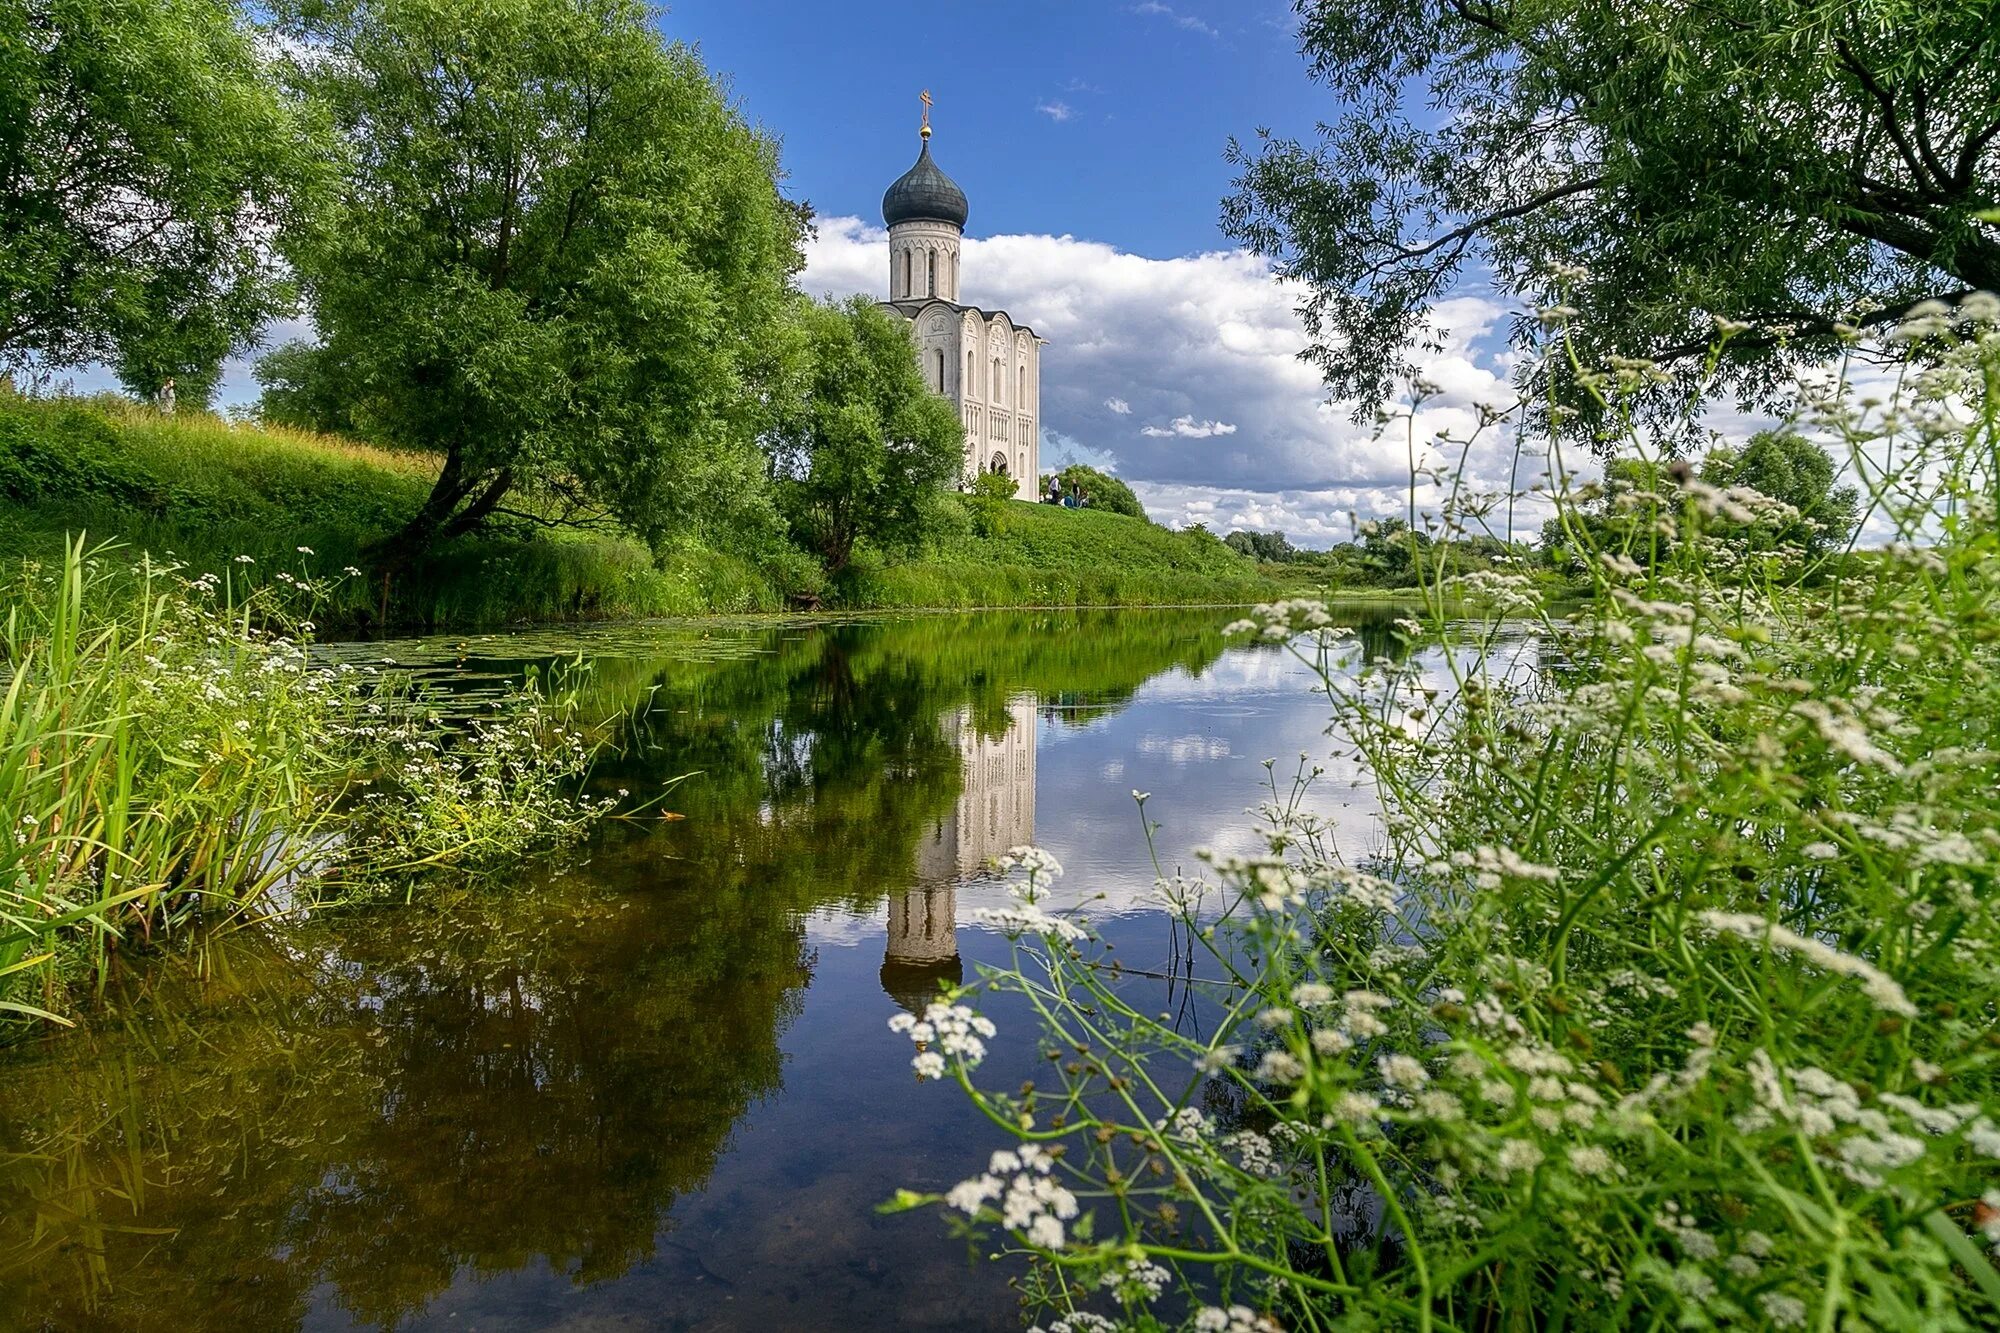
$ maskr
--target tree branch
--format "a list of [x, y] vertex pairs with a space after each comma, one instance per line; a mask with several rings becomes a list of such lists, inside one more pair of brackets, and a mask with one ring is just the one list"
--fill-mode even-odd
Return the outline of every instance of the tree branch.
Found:
[[1495, 223], [1526, 215], [1559, 200], [1595, 190], [1605, 184], [1605, 177], [1593, 176], [1548, 191], [1515, 205], [1490, 213], [1443, 234], [1421, 247], [1399, 247], [1397, 258], [1407, 260], [1422, 258], [1450, 244], [1469, 242], [1478, 232]]
[[1841, 64], [1849, 70], [1882, 111], [1884, 127], [1903, 161], [1912, 174], [1914, 183], [1922, 189], [1928, 172], [1898, 121], [1894, 96], [1881, 85], [1855, 55], [1845, 39], [1840, 37], [1834, 42]]
[[[1765, 317], [1751, 322], [1787, 324], [1789, 328], [1784, 332], [1761, 329], [1732, 337], [1727, 346], [1739, 349], [1764, 350], [1808, 340], [1834, 337], [1839, 326], [1865, 330], [1900, 322], [1910, 316], [1917, 307], [1933, 301], [1956, 307], [1978, 289], [1965, 288], [1955, 291], [1925, 296], [1848, 319], [1834, 319], [1821, 315], [1809, 315], [1802, 319], [1779, 316]], [[1716, 345], [1713, 337], [1674, 345], [1654, 351], [1649, 358], [1657, 362], [1666, 363], [1708, 353]]]
[[1491, 3], [1481, 4], [1477, 10], [1466, 0], [1449, 0], [1450, 7], [1462, 20], [1506, 38], [1512, 35], [1502, 21], [1495, 14]]

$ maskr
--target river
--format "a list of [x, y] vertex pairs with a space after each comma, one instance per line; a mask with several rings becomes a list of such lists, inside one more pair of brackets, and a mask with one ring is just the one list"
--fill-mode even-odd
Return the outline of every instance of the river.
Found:
[[[1327, 706], [1304, 667], [1280, 648], [1225, 645], [1222, 610], [1003, 613], [802, 623], [642, 626], [380, 644], [349, 650], [415, 670], [467, 700], [535, 665], [582, 657], [582, 707], [617, 744], [592, 781], [663, 805], [607, 830], [566, 868], [282, 926], [235, 930], [117, 975], [97, 1017], [0, 1058], [0, 1327], [73, 1330], [725, 1330], [1018, 1328], [1012, 1267], [975, 1260], [937, 1214], [874, 1211], [898, 1187], [939, 1190], [976, 1171], [998, 1140], [953, 1088], [918, 1084], [888, 1018], [1008, 955], [1008, 941], [969, 921], [973, 909], [1005, 900], [985, 863], [1014, 844], [1036, 842], [1065, 863], [1059, 903], [1083, 909], [1136, 974], [1172, 972], [1179, 942], [1152, 894], [1153, 868], [1132, 791], [1146, 790], [1163, 861], [1188, 866], [1195, 846], [1247, 851], [1270, 757], [1282, 779], [1307, 751], [1331, 767], [1309, 798], [1363, 852], [1372, 834], [1365, 791], [1328, 753]], [[1001, 1086], [1033, 1075], [1032, 1028], [1000, 1005], [1001, 1033], [981, 1078]], [[1357, 618], [1370, 652], [1391, 651], [1384, 612]], [[1168, 1003], [1185, 1001], [1166, 980], [1140, 978]]]

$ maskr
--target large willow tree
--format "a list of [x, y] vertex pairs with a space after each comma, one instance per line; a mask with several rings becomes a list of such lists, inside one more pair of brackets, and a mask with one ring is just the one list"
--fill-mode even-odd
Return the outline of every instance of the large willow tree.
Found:
[[1316, 142], [1271, 138], [1232, 151], [1243, 172], [1225, 210], [1226, 228], [1306, 283], [1311, 352], [1333, 391], [1368, 410], [1410, 373], [1437, 300], [1483, 269], [1538, 304], [1571, 306], [1588, 353], [1655, 357], [1675, 369], [1680, 389], [1692, 388], [1719, 318], [1756, 325], [1732, 341], [1723, 379], [1751, 399], [1776, 386], [1801, 359], [1825, 355], [1844, 331], [1891, 321], [1920, 301], [2000, 288], [2000, 115], [2000, 4], [1986, 0], [1301, 0], [1299, 37], [1311, 73], [1340, 103]]
[[312, 136], [259, 53], [256, 32], [227, 0], [0, 0], [0, 371], [110, 361], [142, 393], [175, 375], [200, 398], [227, 354], [247, 344], [288, 301], [282, 274], [265, 244], [273, 227], [309, 193]]
[[655, 538], [686, 516], [755, 489], [760, 474], [761, 374], [798, 260], [806, 213], [780, 197], [776, 145], [743, 121], [690, 50], [663, 42], [638, 0], [349, 0], [306, 7], [295, 23], [300, 84], [336, 125], [341, 144], [336, 202], [286, 239], [323, 340], [316, 352], [291, 351], [268, 375], [280, 402], [315, 403], [371, 437], [438, 453], [441, 470], [430, 496], [379, 552], [386, 570], [508, 511], [507, 500], [525, 489], [559, 494]]

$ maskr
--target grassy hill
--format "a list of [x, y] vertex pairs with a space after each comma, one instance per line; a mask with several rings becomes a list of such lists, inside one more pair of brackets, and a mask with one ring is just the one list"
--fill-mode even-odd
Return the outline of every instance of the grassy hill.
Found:
[[[362, 551], [419, 505], [436, 471], [433, 459], [328, 436], [230, 422], [198, 413], [168, 418], [118, 397], [31, 399], [0, 392], [0, 559], [58, 559], [65, 534], [82, 531], [237, 580], [268, 582], [283, 573], [328, 575], [367, 563]], [[916, 558], [894, 560], [868, 552], [829, 591], [824, 605], [843, 608], [1149, 604], [1256, 600], [1273, 590], [1256, 566], [1204, 532], [1177, 533], [1119, 515], [1010, 502], [992, 516], [955, 501], [948, 503], [946, 529]], [[389, 620], [401, 624], [465, 627], [509, 622], [783, 610], [796, 551], [729, 552], [692, 540], [659, 554], [618, 532], [556, 530], [525, 539], [463, 539], [438, 551], [388, 590]], [[355, 628], [376, 622], [384, 601], [380, 585], [344, 576], [314, 615], [324, 627]]]

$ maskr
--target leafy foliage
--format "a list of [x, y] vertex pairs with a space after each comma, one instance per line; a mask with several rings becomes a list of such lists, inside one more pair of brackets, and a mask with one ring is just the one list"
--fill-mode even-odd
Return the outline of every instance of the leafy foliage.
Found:
[[[1312, 74], [1343, 106], [1317, 144], [1270, 137], [1230, 152], [1241, 171], [1224, 226], [1311, 288], [1303, 313], [1315, 341], [1310, 354], [1336, 393], [1367, 413], [1414, 370], [1413, 350], [1437, 344], [1431, 316], [1460, 278], [1488, 265], [1506, 288], [1577, 309], [1581, 364], [1601, 365], [1608, 354], [1654, 358], [1675, 368], [1654, 404], [1702, 392], [1716, 317], [1757, 326], [1727, 345], [1721, 379], [1753, 399], [1788, 380], [1789, 367], [1838, 349], [1845, 327], [1892, 323], [1920, 300], [2000, 287], [2000, 224], [1984, 214], [2000, 200], [2000, 7], [1990, 0], [1941, 5], [1909, 0], [1867, 5], [1735, 0], [1693, 7], [1662, 0], [1362, 0], [1302, 0], [1299, 38]], [[1533, 361], [1567, 382], [1569, 363]], [[1537, 340], [1535, 321], [1521, 321], [1517, 341]], [[1588, 410], [1591, 394], [1569, 392], [1568, 405]]]
[[287, 307], [286, 285], [262, 245], [268, 231], [309, 194], [316, 143], [307, 119], [283, 97], [237, 7], [222, 0], [13, 0], [0, 7], [0, 370], [29, 361], [60, 366], [107, 359], [127, 368], [134, 388], [149, 394], [166, 375], [179, 375], [198, 391], [230, 352], [249, 343], [267, 318]]
[[1143, 520], [1149, 519], [1144, 508], [1128, 484], [1115, 476], [1084, 464], [1071, 464], [1054, 475], [1064, 495], [1080, 495], [1088, 497], [1088, 507]]
[[925, 386], [905, 324], [863, 297], [839, 305], [804, 303], [798, 308], [808, 366], [801, 400], [781, 412], [770, 439], [771, 463], [778, 505], [798, 539], [819, 557], [830, 575], [844, 571], [861, 541], [889, 550], [909, 550], [922, 541], [939, 491], [960, 470], [964, 446], [963, 428], [952, 405]]
[[1618, 457], [1607, 462], [1602, 483], [1578, 490], [1563, 511], [1543, 525], [1542, 558], [1555, 565], [1575, 567], [1608, 553], [1648, 568], [1670, 558], [1680, 545], [1678, 524], [1674, 516], [1691, 488], [1728, 503], [1729, 513], [1711, 518], [1706, 530], [1712, 541], [1728, 536], [1737, 543], [1740, 575], [1755, 575], [1774, 562], [1817, 576], [1824, 572], [1826, 556], [1847, 546], [1859, 525], [1859, 494], [1853, 486], [1834, 486], [1840, 468], [1828, 451], [1793, 428], [1757, 432], [1741, 450], [1723, 447], [1711, 450], [1696, 469], [1683, 462], [1665, 463], [1653, 457]]
[[1838, 466], [1828, 451], [1793, 430], [1767, 430], [1754, 434], [1741, 450], [1713, 449], [1703, 460], [1699, 475], [1703, 481], [1719, 487], [1746, 487], [1796, 509], [1798, 518], [1767, 534], [1774, 543], [1797, 546], [1813, 557], [1846, 546], [1859, 524], [1859, 492], [1852, 486], [1834, 487]]
[[664, 45], [638, 0], [363, 0], [301, 7], [289, 29], [305, 47], [294, 76], [337, 128], [342, 147], [334, 202], [283, 238], [312, 302], [323, 345], [269, 370], [277, 414], [338, 412], [374, 440], [439, 453], [442, 467], [430, 496], [380, 551], [385, 566], [402, 566], [438, 540], [481, 527], [517, 488], [551, 489], [656, 541], [699, 515], [732, 514], [758, 495], [755, 438], [764, 425], [762, 387], [806, 215], [778, 195], [776, 145], [744, 122], [688, 48]]
[[1231, 548], [1254, 559], [1276, 563], [1286, 562], [1296, 557], [1298, 552], [1282, 531], [1261, 532], [1238, 530], [1230, 533], [1224, 540]]

